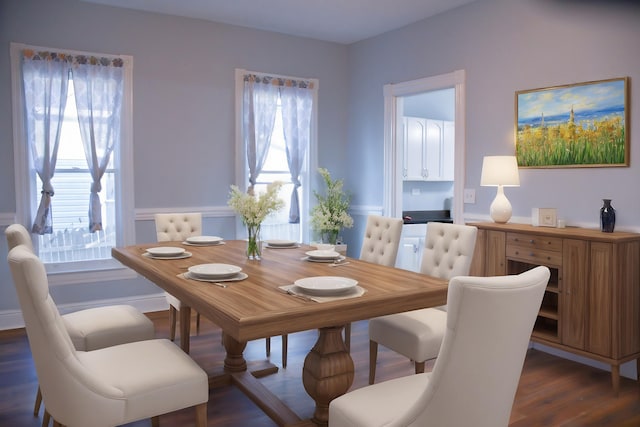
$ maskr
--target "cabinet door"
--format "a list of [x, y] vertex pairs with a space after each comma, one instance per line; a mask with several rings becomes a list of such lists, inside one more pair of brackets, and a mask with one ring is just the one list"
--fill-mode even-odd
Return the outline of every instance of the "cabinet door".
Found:
[[443, 122], [434, 120], [426, 120], [426, 136], [425, 147], [426, 151], [425, 176], [427, 180], [442, 180], [443, 174], [443, 165], [444, 161], [443, 154]]
[[501, 231], [487, 230], [486, 243], [485, 272], [487, 276], [493, 276], [506, 275], [506, 233]]
[[443, 155], [442, 176], [442, 180], [449, 181], [454, 181], [455, 151], [455, 122], [449, 121], [443, 121], [443, 138], [442, 147]]
[[425, 142], [426, 133], [425, 124], [426, 120], [412, 117], [404, 117], [404, 142], [403, 165], [403, 180], [424, 180], [426, 175], [426, 149]]
[[422, 254], [422, 250], [424, 245], [424, 238], [414, 237], [404, 237], [401, 241], [396, 262], [396, 266], [403, 269], [412, 271], [419, 272]]
[[583, 240], [563, 239], [563, 273], [559, 285], [560, 335], [562, 343], [569, 346], [580, 349], [585, 349], [586, 329], [586, 304], [587, 298], [586, 291], [588, 287], [589, 268], [588, 263], [589, 243]]
[[613, 262], [613, 244], [608, 243], [592, 242], [590, 252], [591, 273], [589, 278], [587, 306], [588, 326], [588, 334], [587, 351], [607, 357], [611, 357], [612, 343], [612, 313], [613, 289], [612, 284]]

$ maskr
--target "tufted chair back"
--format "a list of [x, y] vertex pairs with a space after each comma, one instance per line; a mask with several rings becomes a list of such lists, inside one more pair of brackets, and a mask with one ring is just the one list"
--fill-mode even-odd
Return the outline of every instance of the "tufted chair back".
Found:
[[359, 259], [380, 265], [391, 266], [395, 265], [402, 229], [403, 219], [386, 217], [375, 215], [368, 216], [362, 247]]
[[173, 241], [181, 241], [191, 236], [197, 236], [202, 234], [202, 217], [201, 213], [171, 213], [167, 214], [154, 214], [158, 242]]
[[427, 232], [421, 267], [421, 273], [445, 279], [449, 279], [456, 276], [468, 275], [475, 247], [477, 232], [477, 228], [473, 226], [445, 223], [431, 222], [427, 224]]
[[8, 249], [11, 249], [19, 245], [24, 245], [28, 249], [33, 252], [34, 251], [33, 244], [29, 231], [21, 224], [16, 223], [10, 225], [5, 229], [5, 233], [8, 244]]

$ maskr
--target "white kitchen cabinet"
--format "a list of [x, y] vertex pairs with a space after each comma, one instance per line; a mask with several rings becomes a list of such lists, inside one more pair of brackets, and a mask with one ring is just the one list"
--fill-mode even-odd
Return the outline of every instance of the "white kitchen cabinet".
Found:
[[426, 233], [426, 224], [404, 224], [396, 261], [396, 267], [412, 271], [419, 272], [423, 253]]
[[408, 181], [454, 181], [454, 151], [455, 147], [454, 128], [454, 123], [446, 121], [412, 117], [403, 117], [403, 180]]

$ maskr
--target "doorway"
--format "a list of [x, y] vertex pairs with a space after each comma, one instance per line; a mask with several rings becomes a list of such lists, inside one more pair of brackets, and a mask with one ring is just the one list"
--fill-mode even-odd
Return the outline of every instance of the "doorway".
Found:
[[[451, 211], [451, 216], [456, 223], [463, 223], [463, 194], [465, 178], [465, 116], [465, 73], [463, 69], [450, 73], [401, 83], [385, 85], [384, 89], [385, 105], [384, 118], [385, 144], [384, 148], [385, 176], [384, 208], [387, 215], [394, 217], [402, 217], [403, 208], [417, 202], [407, 199], [405, 181], [407, 161], [404, 149], [405, 136], [403, 123], [407, 116], [416, 115], [415, 103], [424, 97], [434, 99], [440, 96], [452, 97], [453, 109], [453, 117], [443, 117], [451, 112], [440, 113], [439, 120], [448, 122], [454, 129], [453, 166], [452, 176], [453, 180], [451, 186], [451, 178], [427, 178], [428, 172], [424, 172], [424, 180], [432, 183], [433, 194], [442, 199], [442, 203]], [[410, 190], [426, 198], [430, 196], [421, 193], [421, 188], [431, 192], [421, 184], [415, 186]], [[440, 153], [444, 159], [447, 153]], [[432, 107], [430, 114], [435, 114]], [[435, 202], [440, 204], [440, 198]]]

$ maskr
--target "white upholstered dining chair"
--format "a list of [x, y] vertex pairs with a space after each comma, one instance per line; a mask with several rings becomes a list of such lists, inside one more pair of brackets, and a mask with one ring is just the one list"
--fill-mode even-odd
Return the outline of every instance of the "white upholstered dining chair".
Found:
[[[129, 305], [112, 305], [81, 310], [63, 315], [62, 320], [76, 350], [81, 351], [89, 351], [131, 342], [154, 339], [155, 333], [153, 322], [137, 309]], [[21, 244], [32, 253], [34, 249], [30, 234], [24, 226], [16, 223], [8, 226], [5, 230], [5, 234], [9, 250]], [[42, 398], [41, 390], [38, 388], [34, 409], [34, 417], [39, 414]], [[49, 425], [49, 415], [46, 407], [43, 419], [43, 425]]]
[[[403, 220], [398, 218], [394, 218], [375, 215], [368, 215], [359, 259], [364, 261], [387, 266], [394, 266], [396, 261], [398, 249], [402, 232]], [[351, 323], [345, 326], [345, 344], [348, 352], [350, 351]]]
[[[202, 235], [202, 215], [199, 213], [166, 213], [162, 214], [154, 214], [157, 242], [177, 241], [181, 242], [189, 237]], [[165, 291], [165, 297], [169, 307], [170, 331], [170, 340], [174, 341], [176, 333], [177, 314], [180, 310], [182, 305], [181, 301], [171, 294]], [[200, 323], [200, 313], [196, 313], [196, 333], [199, 333]]]
[[[369, 321], [370, 357], [369, 384], [373, 384], [375, 379], [378, 343], [413, 360], [415, 364], [415, 373], [424, 373], [425, 362], [437, 356], [445, 333], [447, 313], [445, 307], [427, 308], [375, 318]], [[433, 222], [427, 224], [425, 244], [420, 271], [424, 274], [444, 279], [449, 279], [455, 276], [468, 275], [475, 247], [477, 228], [472, 226]]]
[[208, 384], [207, 374], [187, 355], [169, 340], [157, 339], [133, 342], [90, 351], [79, 351], [75, 348], [62, 317], [49, 293], [47, 275], [43, 264], [36, 255], [22, 244], [9, 251], [8, 261], [25, 322], [27, 334], [38, 378], [47, 410], [54, 419], [54, 424], [71, 427], [120, 425], [146, 418], [152, 418], [152, 424], [157, 427], [159, 415], [189, 407], [196, 407], [196, 426], [205, 427], [207, 418]]
[[408, 376], [364, 387], [348, 393], [332, 401], [329, 406], [329, 427], [422, 426], [443, 427], [447, 426], [506, 427], [509, 422], [510, 414], [532, 331], [550, 275], [548, 267], [537, 267], [518, 275], [494, 277], [480, 277], [458, 276], [451, 279], [448, 291], [448, 312], [445, 335], [441, 349], [432, 372]]

